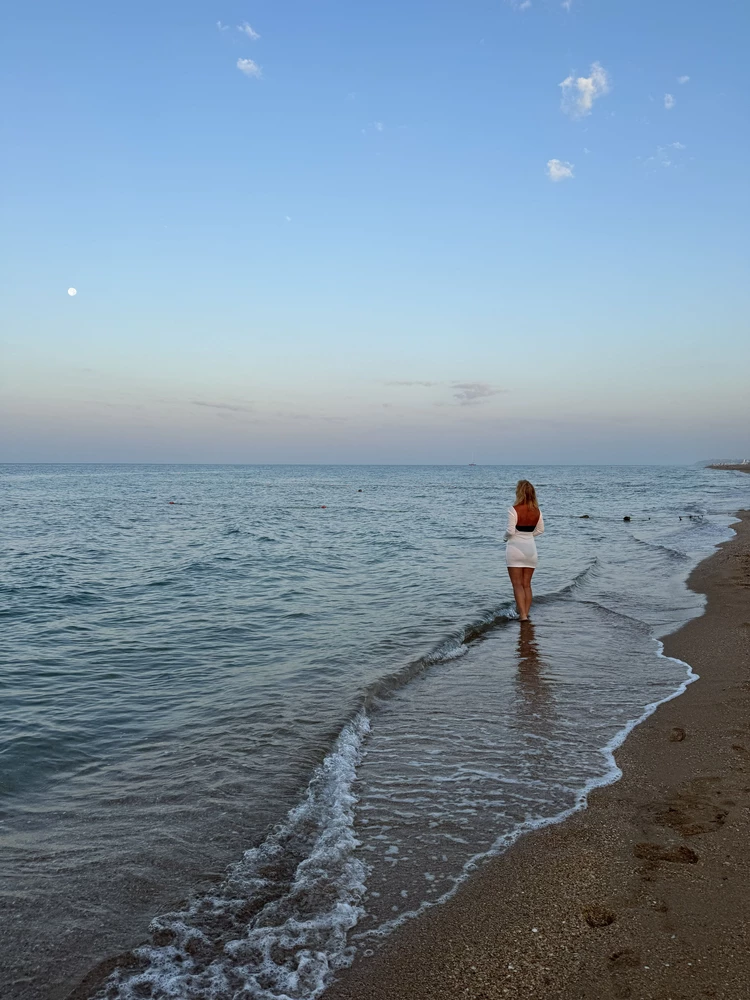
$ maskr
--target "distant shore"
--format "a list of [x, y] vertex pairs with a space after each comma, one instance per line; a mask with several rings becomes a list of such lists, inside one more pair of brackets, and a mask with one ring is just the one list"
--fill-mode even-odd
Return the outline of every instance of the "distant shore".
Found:
[[588, 808], [560, 825], [528, 835], [475, 875], [449, 903], [431, 910], [392, 936], [374, 956], [360, 958], [324, 993], [324, 1000], [543, 1000], [684, 1000], [699, 997], [745, 1000], [750, 993], [750, 737], [750, 511], [744, 511], [735, 537], [694, 570], [687, 583], [708, 598], [706, 612], [665, 640], [665, 653], [688, 662], [701, 677], [681, 697], [666, 703], [632, 733], [615, 758], [625, 774], [618, 783], [591, 793]]
[[707, 466], [707, 468], [713, 469], [733, 471], [740, 471], [750, 473], [750, 463], [744, 463], [742, 464], [735, 464], [729, 465], [715, 464]]

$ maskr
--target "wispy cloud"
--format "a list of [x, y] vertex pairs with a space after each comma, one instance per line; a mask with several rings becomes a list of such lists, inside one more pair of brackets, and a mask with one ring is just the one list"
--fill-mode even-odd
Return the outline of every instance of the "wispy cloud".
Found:
[[594, 101], [608, 93], [611, 88], [608, 75], [599, 62], [594, 62], [590, 68], [590, 75], [586, 77], [575, 77], [571, 74], [559, 84], [562, 91], [561, 105], [563, 112], [574, 118], [579, 118], [587, 116], [591, 113]]
[[454, 393], [454, 397], [458, 400], [461, 405], [471, 405], [477, 403], [483, 399], [498, 395], [505, 390], [488, 383], [480, 382], [453, 382], [451, 387], [459, 391]]
[[[392, 380], [384, 384], [394, 386], [432, 388], [439, 387], [447, 387], [451, 389], [453, 396], [461, 406], [474, 405], [485, 399], [500, 394], [506, 390], [486, 382], [437, 381], [417, 380]], [[447, 405], [444, 403], [438, 403], [435, 405]]]
[[247, 405], [240, 405], [220, 403], [215, 403], [199, 400], [192, 400], [192, 405], [200, 407], [204, 407], [219, 410], [237, 412], [246, 412], [250, 413], [254, 412], [254, 407]]
[[229, 30], [229, 25], [225, 25], [220, 20], [216, 22], [217, 29], [220, 31], [225, 31]]
[[561, 6], [566, 12], [570, 12], [572, 5], [572, 0], [562, 0]]
[[690, 76], [688, 75], [682, 75], [677, 78], [677, 80], [678, 84], [682, 85], [687, 84], [690, 80]]
[[240, 25], [237, 26], [237, 30], [245, 35], [254, 42], [261, 37], [246, 20]]
[[676, 101], [672, 94], [668, 93], [664, 95], [664, 107], [666, 110], [670, 110], [674, 108]]
[[646, 166], [658, 168], [659, 167], [667, 169], [673, 167], [678, 168], [684, 165], [684, 158], [678, 155], [687, 148], [683, 143], [676, 141], [663, 146], [658, 146], [655, 154], [647, 158], [644, 162]]
[[245, 75], [250, 77], [259, 78], [262, 76], [262, 70], [252, 59], [246, 58], [239, 58], [236, 64], [238, 69]]
[[574, 178], [574, 164], [567, 161], [562, 161], [555, 158], [547, 161], [547, 175], [550, 180], [554, 182], [558, 182], [562, 180]]
[[386, 129], [385, 123], [381, 121], [374, 121], [367, 124], [367, 126], [360, 129], [361, 135], [371, 135], [375, 132], [379, 133], [383, 133]]
[[434, 381], [406, 380], [392, 380], [386, 382], [385, 385], [398, 386], [405, 386], [436, 387], [445, 383]]

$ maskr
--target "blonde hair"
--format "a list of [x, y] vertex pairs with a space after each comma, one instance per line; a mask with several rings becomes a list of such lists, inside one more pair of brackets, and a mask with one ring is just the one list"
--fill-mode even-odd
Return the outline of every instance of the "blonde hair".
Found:
[[516, 488], [516, 505], [522, 505], [529, 506], [538, 510], [539, 508], [535, 489], [531, 482], [525, 479], [518, 481]]

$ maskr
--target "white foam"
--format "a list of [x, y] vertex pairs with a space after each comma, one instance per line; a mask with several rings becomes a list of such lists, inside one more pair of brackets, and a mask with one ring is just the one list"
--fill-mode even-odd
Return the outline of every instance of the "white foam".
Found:
[[459, 635], [450, 637], [442, 642], [423, 658], [422, 662], [428, 665], [436, 664], [449, 661], [463, 656], [469, 651], [469, 647], [466, 643], [466, 637], [478, 626], [489, 625], [502, 619], [512, 620], [518, 617], [516, 609], [509, 605], [503, 605], [482, 613], [472, 624], [463, 628]]
[[347, 935], [363, 913], [366, 865], [355, 856], [354, 811], [356, 800], [352, 788], [370, 724], [364, 711], [343, 729], [331, 753], [314, 772], [303, 801], [290, 811], [285, 821], [257, 848], [249, 850], [212, 895], [194, 899], [184, 910], [163, 916], [152, 922], [152, 943], [135, 951], [143, 966], [135, 972], [119, 970], [109, 980], [102, 995], [113, 1000], [135, 1000], [147, 995], [155, 1000], [232, 1000], [240, 995], [252, 1000], [313, 1000], [322, 993], [333, 971], [350, 963], [354, 950], [347, 945]]
[[434, 654], [430, 659], [434, 662], [444, 662], [459, 658], [466, 654], [468, 651], [469, 647], [463, 643], [455, 648], [448, 649], [438, 654]]

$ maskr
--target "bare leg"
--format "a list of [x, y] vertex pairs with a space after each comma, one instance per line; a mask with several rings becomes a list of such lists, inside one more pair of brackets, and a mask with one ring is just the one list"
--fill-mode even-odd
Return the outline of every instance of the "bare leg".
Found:
[[526, 605], [526, 590], [524, 584], [523, 574], [530, 571], [520, 567], [508, 567], [508, 573], [512, 584], [519, 617], [523, 621], [527, 619], [528, 615], [528, 609]]
[[531, 608], [533, 596], [532, 592], [531, 581], [534, 572], [534, 568], [522, 568], [522, 582], [524, 590], [525, 606], [525, 617], [528, 617]]

